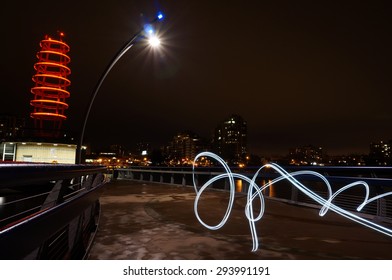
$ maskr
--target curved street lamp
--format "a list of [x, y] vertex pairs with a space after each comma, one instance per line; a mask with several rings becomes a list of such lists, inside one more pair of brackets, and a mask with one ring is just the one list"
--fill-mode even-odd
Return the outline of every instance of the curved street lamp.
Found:
[[101, 76], [97, 83], [91, 96], [89, 104], [84, 117], [83, 125], [79, 139], [77, 164], [81, 164], [82, 158], [82, 149], [85, 131], [86, 126], [87, 122], [93, 103], [102, 84], [106, 77], [113, 67], [122, 56], [135, 44], [136, 40], [140, 38], [147, 37], [150, 45], [154, 47], [159, 46], [160, 42], [158, 37], [154, 33], [152, 26], [153, 23], [163, 20], [164, 16], [162, 13], [158, 13], [156, 17], [149, 23], [147, 24], [129, 40], [123, 46], [112, 59]]

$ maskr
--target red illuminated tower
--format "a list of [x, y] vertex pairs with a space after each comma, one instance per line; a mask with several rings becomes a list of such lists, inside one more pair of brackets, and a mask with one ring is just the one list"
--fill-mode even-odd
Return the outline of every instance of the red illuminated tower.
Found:
[[67, 78], [72, 71], [67, 66], [70, 62], [70, 58], [67, 54], [71, 48], [63, 41], [64, 34], [59, 32], [59, 39], [55, 40], [47, 36], [40, 43], [40, 49], [37, 53], [38, 62], [34, 66], [36, 72], [32, 79], [35, 84], [31, 91], [33, 98], [30, 103], [33, 108], [31, 116], [34, 120], [34, 124], [39, 136], [57, 136], [62, 126], [62, 121], [67, 118], [64, 111], [69, 107], [65, 100], [71, 95], [67, 89], [70, 85], [71, 81]]

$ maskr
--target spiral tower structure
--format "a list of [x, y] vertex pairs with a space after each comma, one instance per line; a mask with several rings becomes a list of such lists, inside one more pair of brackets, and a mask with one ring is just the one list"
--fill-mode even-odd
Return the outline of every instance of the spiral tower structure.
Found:
[[58, 131], [62, 128], [62, 123], [66, 118], [65, 111], [68, 107], [66, 100], [70, 95], [69, 91], [67, 90], [71, 83], [68, 77], [71, 73], [71, 69], [67, 66], [70, 62], [70, 57], [66, 54], [70, 51], [70, 47], [63, 40], [64, 34], [60, 33], [60, 39], [56, 40], [46, 36], [40, 43], [40, 49], [37, 53], [38, 62], [33, 66], [36, 72], [32, 78], [34, 85], [31, 90], [34, 98], [29, 102], [33, 110], [30, 115], [34, 120], [35, 128], [39, 131]]

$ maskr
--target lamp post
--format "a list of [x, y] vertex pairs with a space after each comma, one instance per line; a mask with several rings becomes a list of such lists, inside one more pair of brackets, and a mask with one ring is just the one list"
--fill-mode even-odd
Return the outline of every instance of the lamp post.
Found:
[[89, 104], [86, 111], [81, 132], [79, 142], [77, 153], [77, 163], [81, 165], [82, 157], [82, 149], [85, 131], [86, 126], [88, 119], [93, 103], [102, 84], [106, 77], [113, 67], [124, 54], [135, 44], [137, 39], [144, 37], [147, 37], [149, 40], [149, 44], [154, 47], [158, 46], [161, 43], [154, 33], [152, 25], [158, 21], [162, 21], [164, 17], [162, 13], [158, 13], [156, 17], [149, 23], [147, 24], [129, 40], [123, 46], [112, 59], [102, 74], [95, 87], [92, 93]]

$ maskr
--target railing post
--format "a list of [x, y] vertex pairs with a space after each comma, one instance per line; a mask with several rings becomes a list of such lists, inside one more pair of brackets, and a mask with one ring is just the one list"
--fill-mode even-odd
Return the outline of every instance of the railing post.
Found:
[[104, 175], [102, 173], [98, 173], [94, 175], [94, 179], [92, 183], [92, 188], [94, 188], [98, 186], [103, 180], [104, 179]]
[[296, 187], [292, 187], [291, 197], [291, 201], [297, 203], [298, 201], [298, 189]]
[[62, 186], [62, 184], [63, 180], [58, 180], [60, 181], [57, 181], [51, 191], [48, 195], [41, 207], [41, 211], [43, 209], [52, 207], [58, 204], [58, 201], [63, 198], [61, 197], [60, 197]]
[[245, 193], [247, 193], [250, 187], [250, 184], [246, 182], [243, 182], [242, 191], [240, 192]]
[[224, 185], [224, 189], [227, 190], [231, 189], [230, 188], [229, 179], [225, 179]]
[[[207, 181], [211, 179], [212, 179], [213, 176], [210, 172], [207, 180]], [[213, 188], [213, 183], [212, 184], [211, 182], [210, 187]]]
[[183, 174], [182, 181], [182, 186], [185, 186], [186, 184], [186, 180], [185, 176], [186, 178], [185, 174]]
[[174, 173], [171, 174], [170, 184], [174, 184]]
[[381, 198], [377, 200], [377, 217], [380, 218], [386, 217], [386, 200], [385, 198]]
[[92, 188], [93, 179], [93, 175], [87, 175], [86, 177], [88, 178], [83, 182], [82, 187], [83, 187], [87, 190], [88, 190]]

